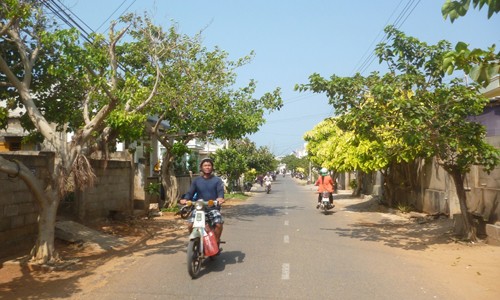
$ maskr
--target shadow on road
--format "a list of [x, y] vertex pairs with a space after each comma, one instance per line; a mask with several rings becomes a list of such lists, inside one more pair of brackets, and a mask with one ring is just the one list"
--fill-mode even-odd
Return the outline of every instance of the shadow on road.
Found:
[[438, 217], [432, 216], [414, 218], [407, 214], [403, 214], [395, 210], [381, 204], [374, 198], [368, 197], [364, 199], [345, 194], [336, 194], [334, 201], [343, 211], [352, 212], [353, 220], [346, 228], [322, 228], [322, 230], [332, 230], [341, 237], [357, 239], [363, 241], [378, 242], [388, 246], [410, 250], [424, 250], [435, 244], [447, 244], [456, 240], [453, 230], [453, 220], [443, 216]]
[[235, 219], [241, 221], [254, 221], [253, 218], [259, 216], [279, 216], [284, 215], [285, 209], [290, 210], [299, 209], [303, 208], [296, 206], [269, 206], [257, 204], [242, 204], [244, 205], [239, 205], [223, 207], [222, 215], [226, 218], [231, 219]]
[[204, 261], [202, 267], [203, 267], [199, 274], [199, 277], [203, 277], [206, 274], [213, 272], [221, 272], [225, 270], [226, 265], [236, 264], [244, 262], [245, 256], [244, 252], [238, 251], [222, 251], [221, 254], [214, 259], [209, 258]]

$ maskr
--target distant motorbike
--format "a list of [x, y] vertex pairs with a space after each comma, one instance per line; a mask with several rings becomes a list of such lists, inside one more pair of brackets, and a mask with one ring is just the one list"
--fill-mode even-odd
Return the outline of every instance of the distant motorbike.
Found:
[[187, 248], [187, 266], [189, 275], [194, 279], [198, 277], [200, 272], [203, 260], [208, 257], [213, 258], [219, 253], [219, 246], [216, 240], [214, 231], [206, 221], [206, 215], [205, 208], [214, 206], [218, 206], [218, 201], [214, 200], [205, 201], [199, 198], [194, 204], [194, 209], [193, 213], [195, 214], [194, 218], [193, 229], [189, 237], [189, 242]]
[[269, 194], [271, 190], [271, 182], [269, 179], [264, 182], [264, 183], [267, 195], [268, 194]]
[[250, 191], [253, 186], [252, 182], [245, 182], [244, 187], [245, 191], [248, 192]]
[[322, 193], [322, 197], [321, 199], [319, 208], [323, 211], [324, 214], [327, 214], [329, 210], [333, 208], [334, 207], [330, 202], [330, 193], [326, 191]]

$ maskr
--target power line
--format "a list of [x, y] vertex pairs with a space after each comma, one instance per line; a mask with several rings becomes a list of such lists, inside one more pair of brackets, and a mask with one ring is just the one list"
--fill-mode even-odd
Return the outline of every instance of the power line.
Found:
[[51, 12], [71, 28], [75, 29], [76, 28], [80, 31], [82, 36], [87, 42], [92, 43], [86, 30], [83, 28], [68, 14], [53, 0], [42, 0], [42, 2], [49, 11]]
[[[416, 7], [417, 7], [421, 0], [420, 0], [415, 4], [413, 3], [417, 0], [409, 0], [406, 4], [402, 11], [401, 11], [396, 19], [393, 23], [393, 24], [397, 29], [401, 28], [408, 18], [412, 13]], [[360, 73], [364, 73], [373, 62], [375, 59], [375, 51], [372, 51], [369, 57], [366, 58], [362, 64], [358, 69], [359, 74]], [[384, 34], [383, 38], [378, 42], [380, 43], [387, 39], [387, 34]], [[397, 7], [399, 7], [399, 3]]]
[[[86, 29], [87, 27], [92, 34], [95, 31], [87, 24], [75, 14], [66, 6], [59, 0], [57, 0], [59, 3], [59, 5], [56, 4], [54, 0], [52, 0], [53, 3], [70, 18], [71, 21], [87, 35], [88, 38], [89, 34], [89, 33], [82, 28], [79, 23], [74, 20], [73, 19], [71, 16], [72, 15], [79, 21], [85, 25]], [[68, 10], [71, 14], [70, 16], [67, 12]]]
[[[81, 36], [89, 43], [95, 46], [95, 41], [91, 39], [89, 34], [78, 21], [82, 23], [89, 29], [92, 34], [96, 32], [87, 24], [82, 20], [73, 12], [59, 0], [57, 0], [58, 4], [57, 5], [56, 0], [42, 0], [42, 3], [55, 15], [71, 28], [79, 30]], [[119, 61], [118, 66], [122, 71], [126, 71], [126, 68]], [[103, 43], [109, 47], [109, 43], [104, 39]], [[130, 7], [137, 0], [135, 0], [127, 7]], [[77, 21], [75, 19], [75, 18], [79, 20]]]
[[[373, 40], [371, 44], [370, 44], [358, 63], [356, 65], [352, 73], [355, 73], [355, 69], [356, 71], [358, 67], [363, 58], [370, 52], [373, 53], [373, 51], [371, 50], [375, 42], [383, 32], [383, 29], [381, 29], [378, 34]], [[404, 0], [401, 0], [391, 14], [383, 27], [385, 28], [389, 23], [390, 19], [394, 16], [395, 12], [396, 12], [403, 1]], [[381, 41], [383, 39], [382, 37]], [[363, 65], [365, 63], [364, 61]], [[362, 64], [360, 67], [361, 68]]]
[[[117, 19], [118, 19], [124, 15], [128, 10], [136, 1], [137, 0], [133, 0], [123, 11], [118, 17]], [[110, 16], [105, 22], [104, 20], [104, 23], [111, 18], [111, 16], [120, 8], [118, 7]], [[105, 31], [108, 31], [111, 26], [111, 25], [107, 27]], [[126, 0], [124, 0], [124, 2], [119, 6], [121, 7]], [[99, 27], [100, 28], [102, 25]]]
[[118, 10], [119, 9], [120, 9], [127, 0], [123, 0], [121, 4], [112, 12], [106, 20], [104, 20], [101, 24], [95, 31], [99, 31], [100, 28], [111, 19], [111, 18]]

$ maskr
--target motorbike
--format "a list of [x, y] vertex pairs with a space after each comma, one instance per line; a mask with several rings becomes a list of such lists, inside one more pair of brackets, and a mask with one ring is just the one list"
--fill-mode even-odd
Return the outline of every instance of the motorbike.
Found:
[[218, 201], [214, 200], [205, 201], [199, 198], [194, 204], [194, 209], [193, 213], [195, 214], [192, 232], [190, 233], [188, 246], [187, 247], [187, 266], [189, 275], [194, 279], [198, 277], [200, 272], [202, 263], [205, 258], [214, 258], [219, 252], [219, 247], [213, 229], [207, 224], [205, 208], [209, 207], [218, 206]]
[[244, 185], [244, 190], [247, 192], [249, 192], [253, 186], [252, 182], [245, 182]]
[[319, 208], [324, 212], [322, 213], [327, 214], [329, 210], [333, 208], [333, 206], [330, 202], [330, 193], [326, 191], [325, 190], [322, 194], [322, 197], [320, 202], [320, 206]]
[[268, 194], [269, 194], [271, 190], [271, 182], [270, 180], [266, 180], [264, 183], [267, 195]]
[[[190, 216], [194, 209], [194, 207], [192, 204], [196, 201], [197, 197], [197, 194], [195, 194], [192, 201], [189, 201], [184, 205], [180, 207], [179, 211], [176, 212], [176, 215], [181, 215], [179, 216], [183, 219], [187, 219]], [[185, 198], [185, 194], [181, 196], [181, 198]]]

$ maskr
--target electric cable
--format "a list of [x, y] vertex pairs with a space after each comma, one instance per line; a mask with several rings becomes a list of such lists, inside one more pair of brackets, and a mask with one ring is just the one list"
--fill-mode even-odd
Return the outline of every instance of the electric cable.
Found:
[[120, 9], [127, 0], [123, 0], [121, 4], [112, 12], [106, 20], [104, 20], [101, 24], [95, 31], [99, 31], [99, 29], [103, 26], [104, 26], [105, 23], [109, 21], [114, 14], [119, 10], [117, 9]]
[[[396, 19], [393, 23], [394, 27], [398, 29], [400, 29], [421, 1], [422, 0], [420, 0], [415, 4], [414, 4], [416, 0], [409, 0], [401, 11]], [[361, 74], [365, 72], [375, 59], [375, 51], [372, 51], [369, 57], [367, 57], [359, 68], [357, 73]], [[387, 34], [384, 34], [384, 37], [378, 42], [380, 43], [387, 39]], [[399, 8], [399, 3], [398, 6]]]

